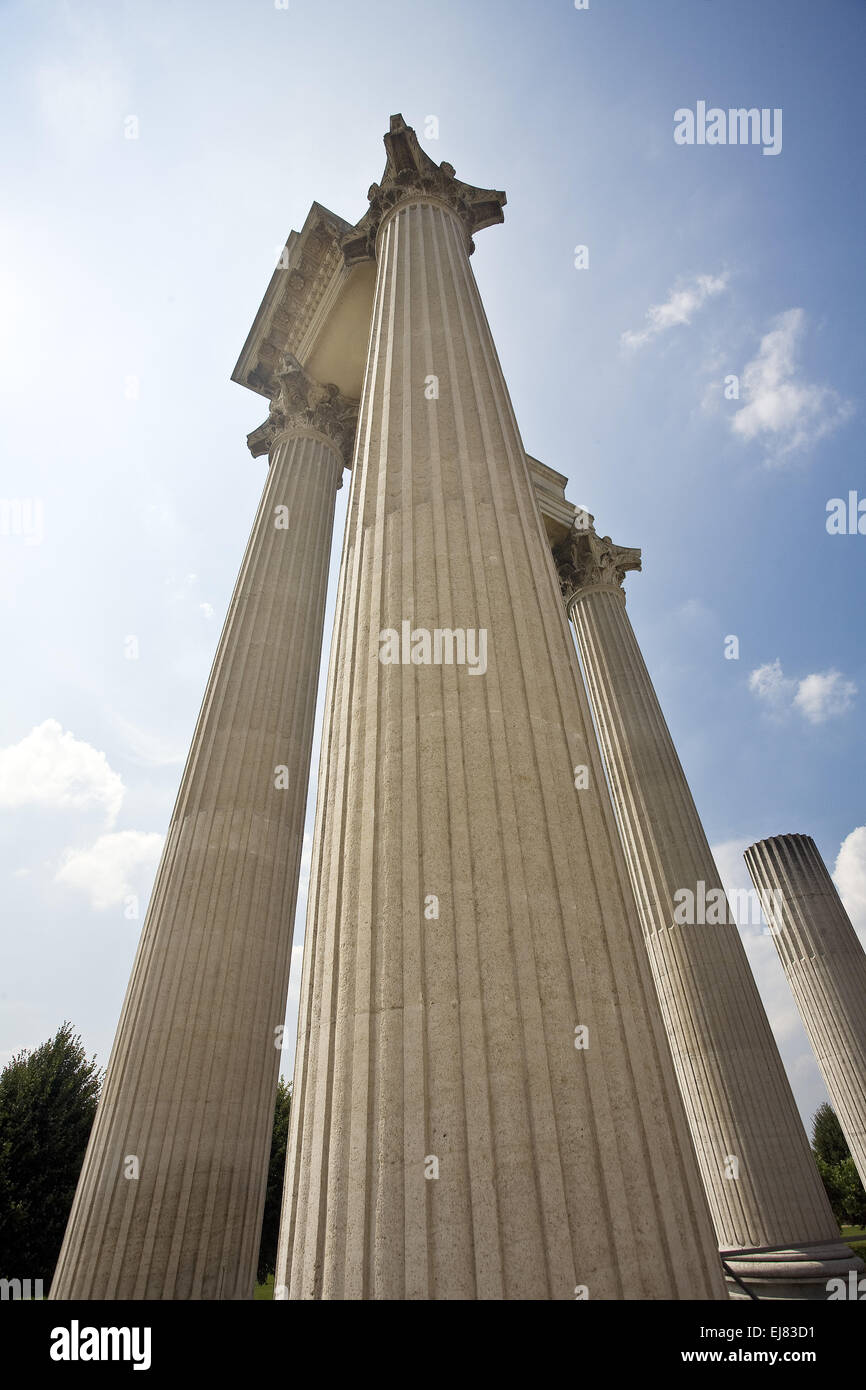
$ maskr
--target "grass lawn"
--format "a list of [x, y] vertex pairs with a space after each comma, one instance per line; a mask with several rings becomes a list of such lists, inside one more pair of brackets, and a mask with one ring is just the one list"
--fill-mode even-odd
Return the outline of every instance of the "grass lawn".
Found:
[[866, 1262], [866, 1227], [841, 1226], [841, 1230], [843, 1238], [862, 1259]]
[[254, 1300], [273, 1300], [274, 1281], [274, 1277], [272, 1274], [264, 1283], [255, 1285]]

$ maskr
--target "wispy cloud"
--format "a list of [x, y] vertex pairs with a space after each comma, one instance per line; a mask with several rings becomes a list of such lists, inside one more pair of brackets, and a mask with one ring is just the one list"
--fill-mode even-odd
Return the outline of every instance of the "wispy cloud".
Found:
[[729, 277], [727, 271], [717, 276], [703, 274], [687, 279], [678, 280], [663, 303], [651, 305], [646, 314], [646, 324], [641, 330], [626, 330], [621, 336], [621, 344], [628, 349], [636, 349], [673, 327], [688, 325], [696, 312], [701, 309], [707, 300], [723, 292], [727, 286]]
[[853, 414], [853, 405], [831, 388], [806, 381], [797, 361], [807, 319], [802, 308], [792, 308], [778, 316], [761, 340], [758, 353], [743, 369], [741, 386], [744, 403], [732, 418], [731, 427], [735, 435], [748, 442], [760, 437], [767, 446], [769, 461], [778, 463], [810, 446], [842, 425]]
[[704, 624], [711, 618], [711, 611], [698, 597], [691, 597], [679, 605], [675, 611], [675, 616], [682, 622], [689, 625]]
[[810, 674], [799, 680], [785, 676], [780, 660], [776, 658], [773, 662], [764, 664], [751, 672], [749, 678], [749, 688], [763, 704], [777, 714], [785, 714], [795, 710], [808, 721], [817, 725], [844, 714], [852, 707], [857, 691], [856, 684], [834, 669]]
[[109, 708], [107, 713], [114, 727], [127, 746], [129, 756], [132, 761], [140, 765], [156, 767], [179, 765], [184, 762], [185, 754], [184, 749], [173, 744], [159, 735], [144, 729], [120, 716]]

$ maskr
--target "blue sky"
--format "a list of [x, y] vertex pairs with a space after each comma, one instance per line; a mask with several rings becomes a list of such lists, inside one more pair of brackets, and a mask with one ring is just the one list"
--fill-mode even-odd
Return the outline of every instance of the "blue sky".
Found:
[[[861, 734], [866, 685], [863, 645], [866, 536], [826, 533], [828, 499], [866, 493], [863, 459], [863, 75], [866, 8], [859, 0], [595, 1], [580, 12], [570, 3], [451, 3], [237, 0], [102, 4], [6, 1], [0, 13], [0, 121], [6, 194], [0, 214], [0, 497], [7, 503], [0, 541], [0, 610], [6, 659], [0, 699], [0, 874], [3, 902], [0, 1059], [45, 1040], [67, 1016], [106, 1063], [153, 876], [219, 631], [264, 479], [265, 462], [249, 458], [244, 438], [264, 417], [263, 401], [228, 380], [289, 228], [300, 228], [314, 198], [354, 222], [385, 162], [381, 136], [398, 110], [420, 134], [434, 114], [440, 137], [421, 142], [468, 182], [507, 190], [506, 224], [480, 233], [473, 261], [528, 451], [570, 477], [569, 498], [593, 511], [599, 531], [643, 550], [643, 573], [627, 579], [630, 613], [726, 881], [748, 887], [741, 849], [757, 838], [794, 830], [814, 835], [866, 940], [866, 772]], [[770, 939], [752, 927], [746, 942], [804, 1116], [825, 1096]], [[782, 109], [782, 149], [674, 144], [674, 111], [697, 105]], [[346, 495], [338, 497], [329, 622]], [[297, 970], [290, 991], [288, 1038], [295, 1034]], [[725, 400], [723, 381], [738, 375], [740, 399]], [[588, 246], [589, 268], [575, 269], [575, 246]], [[739, 638], [739, 659], [724, 659], [727, 636]], [[304, 895], [294, 945], [299, 962]]]

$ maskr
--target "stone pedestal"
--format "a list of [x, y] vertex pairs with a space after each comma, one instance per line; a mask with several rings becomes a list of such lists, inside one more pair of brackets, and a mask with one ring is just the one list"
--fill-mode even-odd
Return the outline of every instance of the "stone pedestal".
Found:
[[862, 1181], [866, 1184], [866, 955], [812, 837], [792, 833], [763, 840], [749, 848], [744, 856], [756, 889], [766, 903], [770, 929], [828, 1091]]
[[280, 1056], [279, 1033], [285, 1010], [336, 490], [353, 433], [351, 408], [333, 391], [316, 386], [289, 360], [267, 424], [250, 437], [254, 453], [270, 450], [270, 471], [216, 655], [177, 798], [50, 1297], [100, 1299], [248, 1299], [253, 1294]]
[[370, 190], [371, 211], [343, 242], [348, 261], [376, 254], [377, 282], [343, 556], [324, 727], [283, 1217], [276, 1278], [278, 1298], [427, 1299], [721, 1298], [725, 1290], [569, 634], [509, 397], [468, 258], [473, 232], [501, 219], [504, 194], [470, 187], [428, 159], [399, 117], [392, 120], [385, 177]]
[[730, 1266], [764, 1296], [826, 1297], [826, 1280], [852, 1267], [853, 1255], [839, 1241], [839, 1232], [809, 1147], [796, 1105], [697, 811], [626, 611], [623, 579], [627, 570], [640, 568], [640, 551], [617, 546], [596, 534], [589, 514], [581, 513], [571, 539], [556, 552], [560, 578], [573, 622], [652, 968], [690, 1128], [721, 1250], [752, 1252], [725, 1256]]

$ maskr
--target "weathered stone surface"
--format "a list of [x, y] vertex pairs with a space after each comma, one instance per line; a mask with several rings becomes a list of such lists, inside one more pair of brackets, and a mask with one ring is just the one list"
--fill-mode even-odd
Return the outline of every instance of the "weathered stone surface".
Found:
[[[762, 1294], [823, 1297], [827, 1278], [852, 1268], [853, 1256], [842, 1243], [732, 914], [707, 839], [625, 607], [624, 575], [640, 566], [640, 551], [619, 546], [598, 534], [585, 512], [569, 540], [556, 551], [560, 580], [573, 622], [667, 1033], [720, 1248], [755, 1251], [730, 1262], [740, 1276], [759, 1279]], [[691, 902], [699, 910], [677, 912], [675, 904]], [[765, 1247], [788, 1247], [769, 1256]]]
[[771, 920], [771, 932], [819, 1066], [862, 1181], [866, 1184], [866, 955], [812, 837], [793, 833], [763, 840], [748, 848], [745, 858], [757, 892], [775, 906]]
[[[331, 414], [316, 413], [316, 385], [303, 378], [312, 395], [279, 417], [266, 485], [212, 668], [156, 880], [52, 1289], [51, 1298], [130, 1299], [247, 1299], [253, 1294], [280, 1055], [274, 1033], [284, 1018], [309, 769], [335, 496], [342, 472], [341, 441], [330, 438]], [[137, 1177], [125, 1177], [127, 1155], [137, 1159]]]
[[[687, 1130], [579, 674], [522, 443], [468, 257], [472, 230], [500, 219], [504, 196], [456, 183], [449, 165], [433, 176], [400, 118], [394, 118], [384, 179], [371, 190], [372, 212], [343, 242], [352, 258], [376, 251], [378, 265], [372, 330], [358, 430], [326, 702], [284, 1207], [277, 1272], [277, 1297], [337, 1299], [572, 1299], [581, 1285], [592, 1298], [721, 1298], [725, 1293], [709, 1216]], [[380, 634], [409, 622], [414, 632], [447, 629], [486, 635], [486, 665], [382, 663]], [[589, 788], [576, 790], [576, 766], [589, 770]]]
[[[587, 512], [575, 521], [573, 536], [556, 551], [557, 568], [575, 631], [653, 973], [683, 1099], [721, 1250], [755, 1250], [729, 1262], [741, 1277], [759, 1279], [762, 1294], [822, 1298], [828, 1278], [857, 1264], [841, 1240], [771, 1030], [695, 804], [627, 614], [623, 581], [629, 571], [641, 568], [641, 553], [598, 536]], [[677, 921], [676, 903], [690, 901], [677, 890], [686, 890], [695, 904], [723, 902], [721, 912], [694, 913], [706, 920]]]

